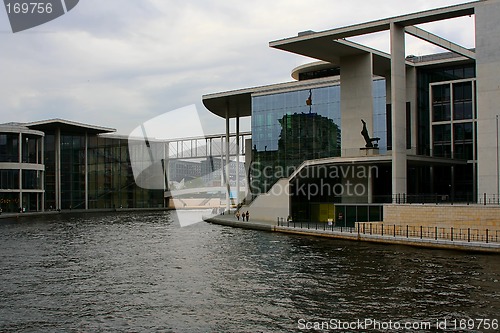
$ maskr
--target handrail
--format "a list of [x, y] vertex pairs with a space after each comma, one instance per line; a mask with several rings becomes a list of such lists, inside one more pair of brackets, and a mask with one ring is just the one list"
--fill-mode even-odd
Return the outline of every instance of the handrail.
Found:
[[362, 235], [375, 235], [383, 237], [392, 238], [398, 237], [403, 238], [414, 238], [433, 240], [446, 240], [454, 242], [458, 241], [463, 242], [496, 243], [500, 243], [500, 230], [493, 230], [487, 229], [483, 230], [470, 228], [440, 227], [436, 226], [431, 227], [425, 226], [417, 226], [363, 222], [354, 227], [337, 226], [333, 223], [322, 222], [286, 221], [282, 218], [278, 218], [277, 223], [278, 226], [294, 228], [296, 229], [319, 230]]

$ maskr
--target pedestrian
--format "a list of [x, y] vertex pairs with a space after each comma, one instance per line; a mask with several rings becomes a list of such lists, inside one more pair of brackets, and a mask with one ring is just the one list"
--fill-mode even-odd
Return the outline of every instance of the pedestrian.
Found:
[[240, 214], [238, 210], [236, 213], [236, 217], [239, 222], [240, 216]]
[[248, 223], [249, 219], [249, 211], [246, 211], [246, 215], [245, 213], [246, 217], [246, 220]]

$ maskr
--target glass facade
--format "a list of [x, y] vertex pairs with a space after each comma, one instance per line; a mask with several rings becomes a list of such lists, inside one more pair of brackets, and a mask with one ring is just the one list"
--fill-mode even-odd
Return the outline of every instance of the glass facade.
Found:
[[61, 209], [85, 209], [85, 135], [86, 134], [79, 134], [61, 133], [60, 147], [61, 165]]
[[[341, 138], [340, 85], [262, 95], [252, 96], [252, 134], [253, 156], [250, 187], [253, 194], [266, 193], [279, 178], [288, 177], [304, 160], [341, 156]], [[379, 147], [382, 151], [387, 149], [387, 135], [385, 97], [385, 80], [376, 80], [373, 87], [374, 103], [373, 128], [373, 137], [380, 137]]]
[[0, 189], [6, 190], [19, 189], [19, 170], [0, 170]]
[[45, 178], [45, 209], [51, 210], [57, 208], [56, 201], [56, 163], [55, 165], [56, 157], [55, 134], [52, 132], [46, 132], [44, 143], [44, 150]]
[[[48, 131], [45, 140], [45, 209], [50, 210], [58, 208], [67, 210], [72, 209], [154, 208], [163, 207], [163, 191], [144, 189], [136, 185], [131, 165], [127, 138], [111, 137], [92, 135], [86, 137], [85, 133], [76, 133], [62, 132], [60, 136], [60, 208], [57, 204], [57, 175], [56, 171], [57, 147], [56, 133]], [[88, 197], [88, 206], [85, 205]]]
[[[419, 68], [417, 79], [417, 110], [418, 128], [417, 132], [418, 148], [418, 153], [425, 155], [432, 155], [433, 145], [431, 142], [431, 135], [434, 129], [428, 124], [442, 122], [450, 122], [454, 116], [454, 120], [469, 119], [475, 118], [474, 102], [475, 94], [472, 94], [475, 88], [473, 82], [475, 74], [475, 64], [469, 64], [465, 65], [440, 68]], [[437, 154], [451, 153], [451, 149], [443, 148], [438, 148]], [[444, 145], [438, 142], [437, 146]], [[454, 112], [452, 115], [452, 106]]]
[[305, 160], [336, 156], [340, 156], [341, 141], [340, 92], [340, 86], [327, 87], [279, 93], [269, 95], [257, 96], [252, 97], [252, 137], [253, 153], [251, 187], [252, 192], [256, 194], [267, 192], [279, 178], [289, 176], [291, 172]]
[[[164, 190], [143, 189], [138, 185], [134, 176], [130, 159], [130, 150], [143, 149], [141, 144], [136, 145], [127, 138], [106, 136], [86, 133], [86, 127], [62, 125], [59, 129], [56, 123], [48, 122], [34, 125], [38, 129], [17, 125], [8, 125], [0, 128], [0, 206], [4, 212], [33, 211], [50, 210], [134, 208], [164, 208]], [[163, 152], [164, 142], [157, 146]]]
[[19, 162], [19, 133], [0, 133], [0, 162]]
[[38, 131], [33, 131], [26, 127], [13, 124], [8, 124], [5, 126], [0, 127], [0, 207], [3, 212], [38, 211], [42, 209], [43, 193], [43, 133]]
[[451, 157], [459, 159], [474, 160], [474, 143], [475, 102], [475, 81], [471, 79], [466, 81], [461, 80], [443, 83], [435, 83], [431, 85], [431, 97], [432, 129], [432, 155], [438, 157]]
[[466, 165], [444, 166], [436, 166], [431, 169], [434, 181], [431, 187], [427, 191], [449, 195], [454, 200], [464, 201], [475, 200], [476, 156], [475, 140], [476, 142], [476, 97], [475, 64], [433, 69], [419, 69], [418, 76], [418, 114], [419, 126], [418, 131], [419, 153], [436, 157], [451, 158], [468, 161]]
[[89, 209], [116, 208], [154, 208], [163, 207], [163, 190], [157, 190], [143, 189], [136, 185], [130, 161], [130, 156], [128, 143], [128, 139], [124, 138], [115, 138], [99, 136], [89, 137], [88, 162], [88, 171]]

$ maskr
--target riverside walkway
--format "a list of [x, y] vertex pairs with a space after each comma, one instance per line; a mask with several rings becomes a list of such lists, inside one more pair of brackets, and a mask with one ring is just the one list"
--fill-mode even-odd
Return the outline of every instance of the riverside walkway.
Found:
[[418, 247], [444, 249], [476, 252], [495, 253], [500, 254], [500, 239], [496, 239], [487, 241], [454, 239], [437, 239], [429, 237], [425, 237], [421, 234], [408, 234], [404, 235], [396, 234], [371, 234], [362, 229], [334, 227], [329, 226], [325, 223], [295, 223], [279, 222], [260, 221], [252, 220], [250, 215], [250, 221], [238, 221], [233, 214], [204, 217], [205, 221], [210, 223], [240, 228], [273, 232], [277, 232], [309, 236], [322, 237], [355, 241], [361, 241], [377, 243], [405, 245]]

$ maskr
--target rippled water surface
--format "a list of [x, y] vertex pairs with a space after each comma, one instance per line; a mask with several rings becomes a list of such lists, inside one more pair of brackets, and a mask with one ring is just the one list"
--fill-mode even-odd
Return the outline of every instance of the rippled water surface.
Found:
[[[457, 320], [475, 318], [500, 319], [500, 256], [369, 244], [238, 229], [208, 224], [204, 222], [181, 228], [171, 212], [63, 215], [0, 221], [0, 332], [298, 332], [303, 325], [336, 320], [349, 321], [371, 319], [382, 321], [415, 321]], [[200, 212], [183, 212], [195, 220]], [[342, 331], [361, 332], [357, 329]]]

